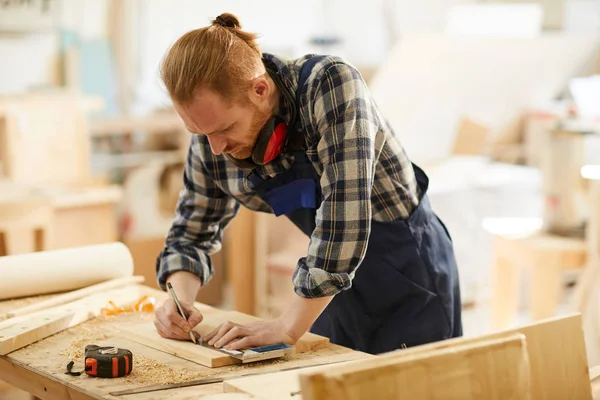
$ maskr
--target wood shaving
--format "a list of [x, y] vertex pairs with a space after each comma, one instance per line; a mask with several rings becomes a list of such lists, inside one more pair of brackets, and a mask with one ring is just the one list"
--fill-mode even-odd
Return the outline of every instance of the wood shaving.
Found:
[[68, 347], [58, 354], [65, 356], [70, 360], [83, 363], [84, 361], [85, 346], [103, 340], [107, 339], [116, 331], [108, 328], [109, 324], [105, 323], [116, 319], [112, 316], [99, 316], [69, 329], [68, 334], [78, 337]]
[[128, 376], [123, 378], [127, 384], [141, 384], [162, 385], [175, 383], [186, 382], [193, 380], [205, 378], [209, 376], [206, 371], [192, 370], [188, 370], [180, 368], [175, 369], [166, 364], [141, 355], [134, 355], [134, 359], [133, 363], [134, 367], [132, 371]]

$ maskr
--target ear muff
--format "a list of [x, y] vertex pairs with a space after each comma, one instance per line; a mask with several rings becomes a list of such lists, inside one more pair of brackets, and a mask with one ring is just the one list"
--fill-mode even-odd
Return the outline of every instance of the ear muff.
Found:
[[270, 118], [259, 133], [251, 156], [243, 160], [236, 159], [228, 154], [225, 156], [237, 166], [244, 169], [251, 169], [269, 163], [279, 155], [286, 140], [287, 125], [280, 117], [276, 116]]

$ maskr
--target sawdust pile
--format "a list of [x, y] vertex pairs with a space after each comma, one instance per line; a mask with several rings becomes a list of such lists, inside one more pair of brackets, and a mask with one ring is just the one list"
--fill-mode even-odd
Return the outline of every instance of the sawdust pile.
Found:
[[[147, 384], [166, 384], [190, 381], [207, 377], [207, 372], [201, 371], [186, 370], [179, 368], [173, 368], [169, 365], [139, 354], [133, 354], [133, 370], [128, 376], [118, 379], [130, 384], [146, 385]], [[77, 338], [66, 348], [60, 354], [80, 365], [84, 364], [85, 346], [89, 344], [93, 344], [109, 338], [118, 332], [117, 328], [112, 329], [108, 327], [117, 326], [119, 324], [108, 324], [105, 322], [117, 319], [125, 319], [124, 316], [100, 316], [69, 329], [69, 334]]]
[[106, 328], [105, 322], [115, 317], [111, 317], [101, 316], [69, 329], [69, 333], [77, 337], [67, 348], [60, 352], [60, 355], [66, 356], [70, 360], [83, 363], [84, 361], [85, 345], [109, 338], [112, 332]]
[[205, 371], [195, 371], [178, 368], [178, 369], [173, 368], [166, 364], [141, 355], [134, 355], [133, 370], [128, 376], [123, 378], [127, 384], [144, 384], [161, 385], [184, 382], [209, 377]]

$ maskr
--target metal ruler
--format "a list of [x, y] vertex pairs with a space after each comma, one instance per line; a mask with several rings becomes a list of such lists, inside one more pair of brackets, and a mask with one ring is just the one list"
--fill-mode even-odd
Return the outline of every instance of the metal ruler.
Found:
[[326, 365], [329, 365], [346, 362], [352, 360], [343, 360], [341, 361], [336, 361], [328, 363], [324, 363], [294, 367], [286, 368], [274, 371], [258, 372], [234, 376], [209, 378], [202, 379], [186, 382], [162, 385], [156, 385], [148, 386], [132, 389], [110, 392], [109, 395], [116, 396], [120, 396], [143, 393], [157, 391], [180, 388], [194, 386], [218, 383], [221, 383], [227, 380], [231, 380], [254, 376], [263, 375], [300, 369]]

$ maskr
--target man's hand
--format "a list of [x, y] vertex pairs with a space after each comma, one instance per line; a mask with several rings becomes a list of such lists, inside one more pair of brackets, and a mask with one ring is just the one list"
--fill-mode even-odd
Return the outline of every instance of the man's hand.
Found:
[[276, 319], [268, 321], [261, 321], [240, 325], [228, 321], [201, 339], [218, 348], [224, 347], [229, 350], [238, 350], [249, 347], [255, 347], [283, 343], [291, 345], [295, 344], [302, 335], [307, 332], [312, 324], [333, 298], [329, 297], [310, 299], [294, 296], [285, 311]]
[[296, 342], [285, 330], [285, 327], [282, 321], [278, 319], [267, 321], [259, 321], [242, 325], [229, 322], [224, 323], [204, 337], [203, 341], [208, 341], [208, 344], [217, 348], [225, 347], [228, 350], [238, 350], [250, 347], [255, 347], [281, 343], [292, 345]]
[[167, 338], [186, 340], [190, 340], [189, 331], [199, 324], [203, 320], [203, 316], [193, 305], [201, 286], [200, 278], [190, 272], [184, 271], [179, 271], [169, 275], [167, 282], [171, 283], [176, 293], [183, 310], [188, 320], [186, 321], [179, 313], [176, 305], [173, 299], [169, 296], [155, 312], [155, 319], [154, 324], [160, 336]]
[[167, 338], [183, 340], [190, 340], [189, 332], [203, 320], [203, 315], [192, 305], [186, 302], [180, 301], [182, 308], [188, 318], [187, 322], [179, 313], [177, 307], [173, 299], [169, 297], [163, 303], [155, 312], [155, 317], [154, 324], [160, 336]]

